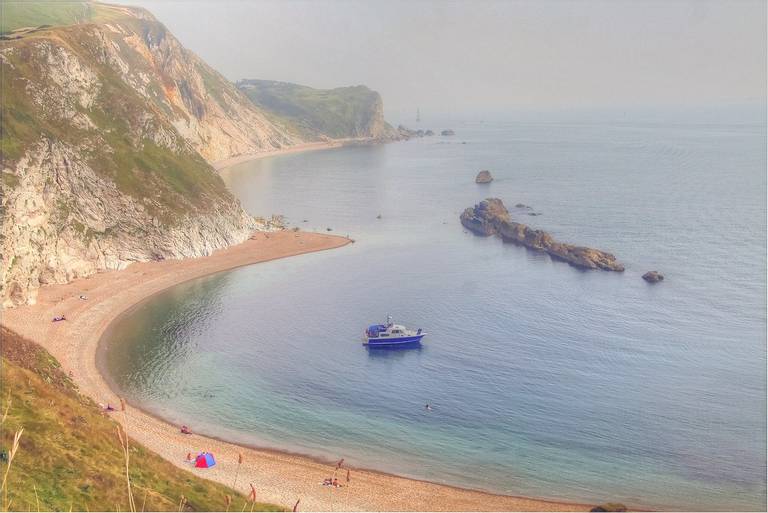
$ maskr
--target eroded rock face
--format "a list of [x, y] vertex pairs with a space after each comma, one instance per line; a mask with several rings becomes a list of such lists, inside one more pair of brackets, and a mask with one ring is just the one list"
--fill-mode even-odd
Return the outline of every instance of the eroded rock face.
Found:
[[292, 135], [278, 129], [231, 84], [186, 49], [161, 24], [140, 9], [125, 8], [125, 17], [111, 22], [49, 28], [21, 38], [0, 42], [0, 64], [3, 76], [3, 129], [13, 143], [4, 148], [0, 186], [0, 302], [4, 307], [34, 303], [40, 285], [67, 282], [102, 270], [121, 269], [135, 261], [202, 256], [246, 239], [253, 230], [270, 227], [246, 214], [207, 161], [278, 147], [293, 142]]
[[3, 189], [2, 204], [4, 215], [0, 233], [2, 237], [2, 307], [34, 303], [40, 285], [63, 283], [104, 270], [120, 270], [133, 262], [208, 255], [217, 249], [244, 241], [256, 229], [271, 229], [269, 223], [257, 221], [245, 214], [236, 202], [216, 202], [210, 210], [198, 213], [191, 211], [180, 213], [176, 220], [159, 219], [142, 203], [120, 191], [114, 182], [98, 174], [76, 150], [61, 142], [42, 140], [19, 163], [15, 170], [19, 180], [15, 187]]
[[491, 171], [485, 170], [481, 170], [476, 177], [476, 183], [480, 184], [484, 184], [489, 183], [493, 181], [493, 178], [490, 172]]
[[620, 272], [624, 271], [624, 266], [616, 261], [615, 255], [592, 248], [571, 245], [555, 241], [550, 234], [542, 230], [535, 230], [524, 224], [512, 221], [508, 211], [501, 200], [497, 198], [489, 198], [472, 207], [467, 209], [460, 215], [461, 224], [477, 235], [486, 236], [497, 235], [501, 237], [503, 241], [519, 244], [531, 249], [545, 252], [554, 258], [564, 261], [576, 267], [586, 269], [597, 269]]
[[646, 273], [641, 277], [645, 280], [650, 283], [657, 283], [664, 280], [664, 276], [660, 273], [657, 271], [650, 271]]

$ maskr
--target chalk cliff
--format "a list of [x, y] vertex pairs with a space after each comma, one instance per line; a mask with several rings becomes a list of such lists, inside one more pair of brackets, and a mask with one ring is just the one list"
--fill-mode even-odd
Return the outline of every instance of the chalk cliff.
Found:
[[145, 10], [92, 4], [89, 22], [6, 33], [0, 40], [0, 65], [2, 69], [2, 143], [0, 300], [4, 306], [34, 302], [40, 284], [61, 283], [102, 270], [122, 268], [134, 261], [199, 256], [245, 239], [254, 229], [271, 227], [246, 215], [208, 162], [241, 154], [258, 152], [302, 142], [295, 132], [275, 125], [233, 85], [181, 45], [169, 31]]

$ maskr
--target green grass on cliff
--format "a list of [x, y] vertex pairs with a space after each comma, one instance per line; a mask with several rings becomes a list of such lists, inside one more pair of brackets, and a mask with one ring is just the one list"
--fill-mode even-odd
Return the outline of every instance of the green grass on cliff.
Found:
[[290, 83], [261, 80], [244, 80], [237, 83], [238, 86], [254, 104], [286, 123], [298, 128], [304, 137], [313, 138], [324, 136], [335, 138], [342, 138], [366, 136], [365, 129], [379, 112], [381, 101], [379, 94], [364, 86], [343, 87], [327, 90], [317, 89]]
[[0, 4], [1, 13], [0, 22], [0, 32], [4, 33], [21, 28], [30, 27], [36, 27], [42, 25], [68, 25], [90, 21], [93, 15], [93, 5], [88, 2], [80, 1], [48, 1], [26, 0], [3, 0]]
[[[4, 328], [0, 328], [1, 367], [0, 418], [9, 404], [8, 415], [0, 429], [2, 450], [7, 456], [16, 431], [23, 427], [19, 450], [12, 463], [8, 477], [8, 499], [11, 511], [88, 511], [129, 511], [125, 479], [123, 453], [116, 434], [117, 423], [102, 413], [92, 401], [80, 395], [54, 358], [42, 348]], [[187, 499], [187, 511], [220, 511], [226, 509], [225, 495], [234, 497], [230, 511], [241, 511], [247, 499], [227, 487], [205, 480], [178, 468], [132, 441], [130, 474], [138, 510], [146, 498], [144, 511], [178, 511], [182, 494]], [[282, 509], [273, 505], [256, 503], [254, 511], [274, 511]], [[0, 474], [7, 469], [7, 460], [0, 462]]]
[[62, 26], [94, 22], [101, 22], [113, 20], [124, 16], [124, 10], [118, 6], [113, 6], [87, 1], [51, 0], [0, 0], [0, 33], [7, 33], [22, 28], [29, 28], [41, 26]]
[[[68, 26], [40, 30], [16, 40], [0, 42], [0, 47], [12, 47], [3, 66], [1, 87], [3, 92], [0, 108], [0, 143], [5, 167], [10, 167], [34, 145], [43, 139], [59, 141], [79, 149], [78, 153], [96, 173], [110, 178], [122, 192], [142, 201], [148, 212], [166, 224], [173, 224], [191, 212], [205, 212], [224, 201], [232, 201], [223, 181], [197, 152], [189, 148], [170, 125], [154, 114], [157, 107], [127, 84], [113, 68], [99, 61], [100, 48], [90, 35], [91, 31], [80, 26]], [[63, 48], [95, 71], [98, 82], [98, 93], [93, 105], [87, 109], [75, 104], [74, 108], [94, 124], [97, 130], [78, 128], [71, 120], [50, 112], [52, 107], [58, 105], [58, 99], [43, 92], [34, 93], [34, 88], [48, 87], [46, 61], [38, 56], [40, 43]], [[126, 18], [121, 22], [140, 33], [146, 30], [166, 30], [155, 21]], [[161, 130], [175, 138], [177, 149], [173, 150], [159, 145], [145, 135]], [[127, 49], [120, 54], [130, 67], [140, 70], [147, 66], [135, 52]], [[14, 187], [13, 180], [3, 180], [5, 187]], [[42, 104], [33, 98], [44, 98]]]

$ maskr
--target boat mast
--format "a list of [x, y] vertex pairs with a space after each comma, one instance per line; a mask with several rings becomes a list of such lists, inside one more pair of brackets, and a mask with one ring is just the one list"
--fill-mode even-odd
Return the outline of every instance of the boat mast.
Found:
[[417, 123], [421, 121], [420, 116], [420, 112], [419, 108], [417, 108], [416, 117], [416, 121]]

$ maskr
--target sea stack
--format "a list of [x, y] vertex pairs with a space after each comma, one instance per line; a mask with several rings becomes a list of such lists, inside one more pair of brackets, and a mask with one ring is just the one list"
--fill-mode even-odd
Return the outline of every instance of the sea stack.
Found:
[[649, 283], [657, 283], [664, 280], [664, 276], [657, 271], [649, 271], [642, 276], [643, 279]]
[[477, 175], [476, 180], [475, 180], [477, 184], [484, 184], [489, 183], [493, 181], [493, 178], [491, 174], [488, 170], [481, 170]]
[[599, 269], [608, 271], [623, 272], [625, 267], [615, 259], [615, 255], [596, 249], [557, 242], [550, 234], [542, 230], [535, 230], [524, 224], [512, 221], [508, 211], [501, 200], [497, 198], [489, 198], [472, 207], [468, 208], [461, 214], [460, 219], [462, 225], [477, 235], [485, 236], [498, 235], [505, 242], [509, 242], [521, 245], [531, 249], [545, 252], [555, 259], [564, 261], [575, 267], [585, 269]]

